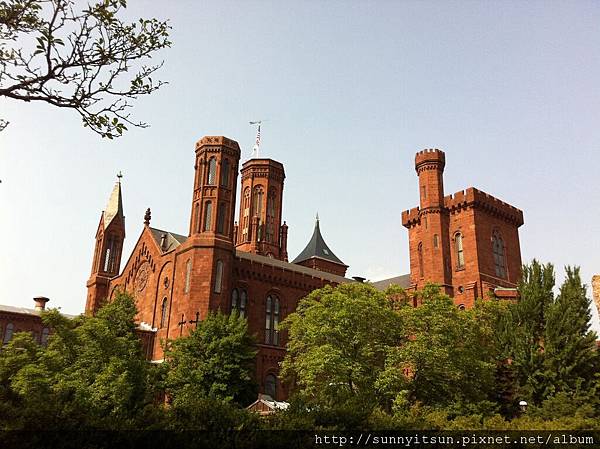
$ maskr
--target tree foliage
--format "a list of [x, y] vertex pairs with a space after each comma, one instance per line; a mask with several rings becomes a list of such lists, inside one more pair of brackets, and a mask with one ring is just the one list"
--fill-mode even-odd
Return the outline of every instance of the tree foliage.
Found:
[[248, 405], [257, 398], [257, 387], [253, 376], [255, 355], [254, 340], [248, 335], [247, 320], [237, 314], [226, 315], [218, 313], [208, 315], [189, 336], [169, 341], [166, 348], [164, 369], [166, 373], [165, 390], [175, 408], [188, 408], [200, 399], [209, 399], [215, 401], [231, 401], [243, 405]]
[[295, 384], [309, 406], [317, 409], [323, 414], [334, 408], [337, 415], [344, 414], [348, 420], [356, 409], [368, 413], [377, 403], [375, 383], [379, 374], [384, 368], [387, 350], [401, 343], [403, 335], [401, 318], [389, 306], [386, 296], [368, 284], [344, 284], [334, 288], [328, 286], [314, 291], [300, 302], [295, 313], [287, 317], [282, 326], [289, 331], [288, 351], [282, 365], [282, 374], [290, 383]]
[[19, 333], [0, 354], [0, 401], [5, 409], [0, 418], [0, 427], [7, 429], [36, 428], [76, 428], [83, 426], [117, 429], [138, 427], [153, 414], [152, 405], [157, 392], [154, 388], [152, 368], [144, 359], [140, 341], [135, 332], [134, 320], [136, 309], [132, 298], [124, 294], [118, 294], [114, 301], [101, 309], [96, 317], [79, 317], [72, 320], [64, 317], [55, 310], [46, 312], [42, 317], [44, 324], [54, 329], [46, 348], [35, 343], [29, 333]]
[[[133, 100], [142, 95], [150, 94], [162, 86], [163, 82], [152, 78], [162, 64], [144, 65], [144, 61], [151, 58], [160, 50], [170, 46], [168, 23], [154, 19], [140, 19], [136, 22], [127, 23], [120, 18], [127, 5], [126, 0], [97, 0], [80, 9], [82, 4], [73, 0], [0, 0], [0, 97], [28, 102], [44, 102], [56, 107], [72, 109], [78, 112], [85, 126], [104, 137], [111, 139], [121, 135], [128, 125], [146, 127], [146, 123], [133, 121], [129, 111]], [[0, 131], [8, 122], [2, 121]]]

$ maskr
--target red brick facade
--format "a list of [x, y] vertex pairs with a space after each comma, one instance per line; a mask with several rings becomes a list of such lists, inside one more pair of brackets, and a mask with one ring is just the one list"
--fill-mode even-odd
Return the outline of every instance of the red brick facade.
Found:
[[475, 299], [484, 297], [498, 287], [498, 296], [506, 295], [504, 288], [515, 289], [521, 272], [521, 259], [518, 230], [523, 223], [523, 212], [473, 187], [448, 196], [444, 196], [443, 175], [445, 164], [445, 153], [439, 150], [425, 150], [416, 154], [415, 165], [419, 180], [420, 206], [402, 213], [402, 224], [409, 230], [410, 272], [411, 287], [418, 289], [428, 282], [433, 282], [442, 286], [449, 295], [454, 297], [455, 303], [468, 308], [473, 306]]
[[[281, 163], [267, 159], [251, 159], [242, 166], [242, 197], [240, 209], [239, 226], [234, 221], [236, 190], [240, 151], [237, 143], [224, 137], [205, 137], [196, 144], [194, 188], [188, 237], [150, 227], [149, 213], [143, 231], [121, 273], [108, 273], [110, 253], [106, 235], [124, 236], [122, 207], [112, 198], [120, 196], [120, 182], [116, 185], [106, 210], [102, 213], [96, 237], [96, 253], [88, 286], [87, 313], [94, 313], [106, 298], [111, 298], [117, 289], [131, 292], [135, 297], [139, 313], [137, 319], [143, 329], [151, 329], [155, 334], [149, 359], [158, 360], [163, 358], [161, 342], [187, 334], [211, 311], [229, 312], [235, 306], [248, 318], [249, 330], [259, 341], [256, 365], [256, 375], [262, 392], [274, 393], [268, 384], [269, 376], [275, 376], [276, 388], [275, 399], [286, 397], [286, 392], [277, 379], [279, 364], [284, 358], [285, 335], [278, 335], [278, 323], [295, 310], [298, 301], [308, 293], [327, 284], [335, 284], [348, 281], [342, 277], [287, 262], [287, 225], [281, 223], [284, 170]], [[118, 245], [122, 249], [122, 239], [113, 239]], [[269, 330], [266, 324], [266, 317], [270, 317]], [[105, 230], [108, 215], [112, 218]]]
[[[350, 281], [343, 277], [347, 268], [326, 245], [320, 233], [318, 219], [311, 241], [293, 263], [287, 262], [287, 226], [282, 220], [284, 169], [281, 163], [268, 159], [250, 159], [241, 168], [241, 195], [238, 222], [234, 222], [240, 149], [236, 142], [225, 137], [208, 136], [196, 142], [194, 183], [188, 236], [183, 236], [151, 227], [149, 210], [145, 219], [145, 225], [133, 251], [122, 270], [118, 270], [125, 233], [120, 182], [116, 185], [106, 210], [102, 213], [96, 236], [96, 245], [88, 287], [86, 312], [92, 314], [119, 289], [132, 293], [136, 300], [139, 312], [137, 319], [144, 334], [150, 360], [163, 359], [162, 341], [188, 334], [211, 310], [229, 313], [235, 308], [247, 317], [249, 329], [259, 342], [256, 364], [256, 376], [261, 392], [280, 400], [288, 394], [277, 378], [280, 363], [284, 356], [286, 336], [278, 332], [278, 323], [295, 310], [299, 300], [315, 289]], [[517, 228], [522, 224], [522, 212], [476, 189], [444, 197], [442, 175], [445, 162], [443, 151], [426, 151], [417, 154], [416, 166], [422, 194], [420, 207], [403, 213], [403, 224], [409, 229], [412, 288], [419, 288], [427, 281], [439, 283], [461, 304], [471, 306], [475, 296], [481, 296], [493, 286], [515, 287], [521, 263]], [[496, 275], [492, 239], [494, 235], [501, 239], [506, 272], [504, 277]], [[463, 238], [464, 267], [458, 267], [454, 247], [459, 231]]]

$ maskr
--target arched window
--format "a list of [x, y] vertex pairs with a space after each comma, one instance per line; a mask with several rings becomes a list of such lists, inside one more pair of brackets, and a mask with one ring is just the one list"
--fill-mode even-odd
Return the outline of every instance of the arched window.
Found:
[[167, 326], [168, 312], [168, 302], [166, 297], [162, 299], [161, 308], [160, 328], [163, 328]]
[[439, 239], [437, 234], [434, 234], [433, 239], [433, 246], [436, 250], [439, 246]]
[[492, 242], [494, 261], [496, 277], [497, 276], [501, 278], [506, 278], [506, 272], [505, 253], [504, 244], [502, 239], [498, 232], [494, 232], [492, 238]]
[[185, 294], [189, 293], [190, 289], [191, 279], [192, 266], [192, 262], [190, 258], [186, 263], [186, 275], [185, 279], [184, 292]]
[[420, 277], [422, 278], [424, 277], [424, 273], [423, 254], [423, 250], [422, 243], [421, 241], [418, 245], [418, 255], [419, 271]]
[[212, 202], [208, 200], [205, 204], [204, 219], [204, 226], [203, 230], [208, 232], [211, 228], [212, 212]]
[[216, 167], [217, 163], [215, 158], [214, 157], [209, 160], [208, 167], [207, 185], [215, 185], [216, 177]]
[[196, 231], [196, 232], [200, 232], [201, 230], [200, 209], [200, 203], [195, 203], [195, 208], [194, 227]]
[[47, 346], [49, 335], [49, 330], [48, 328], [44, 328], [42, 331], [41, 340], [41, 345], [43, 346]]
[[116, 273], [117, 269], [116, 264], [118, 245], [117, 238], [113, 235], [108, 236], [107, 246], [105, 252], [104, 267], [104, 271], [108, 273]]
[[465, 264], [464, 260], [463, 241], [463, 237], [461, 233], [456, 233], [455, 236], [455, 250], [456, 254], [457, 268], [464, 268], [464, 264]]
[[243, 210], [242, 233], [242, 242], [248, 241], [249, 227], [250, 205], [250, 188], [247, 187], [244, 191], [243, 200]]
[[265, 236], [265, 240], [270, 243], [275, 243], [274, 221], [275, 223], [275, 205], [276, 193], [275, 189], [270, 189], [268, 194], [267, 203], [267, 210]]
[[240, 317], [245, 317], [246, 313], [247, 297], [246, 290], [242, 289], [241, 290], [235, 289], [232, 292], [231, 308], [232, 314], [234, 311], [238, 313]]
[[230, 166], [229, 161], [228, 159], [224, 159], [221, 166], [221, 185], [224, 186], [228, 186], [229, 184], [229, 174]]
[[279, 334], [278, 330], [280, 309], [279, 297], [272, 295], [268, 295], [266, 302], [265, 329], [265, 344], [278, 345], [279, 343]]
[[9, 323], [6, 327], [3, 343], [5, 344], [9, 342], [12, 338], [13, 334], [14, 326], [12, 323]]
[[263, 190], [261, 186], [256, 186], [254, 190], [254, 198], [252, 215], [254, 216], [258, 216], [260, 217], [262, 212], [263, 194]]
[[222, 202], [219, 205], [217, 216], [217, 232], [221, 234], [225, 234], [226, 212], [226, 204]]
[[265, 378], [264, 387], [264, 394], [270, 396], [271, 398], [275, 400], [276, 399], [277, 389], [277, 380], [276, 376], [272, 374], [268, 374]]
[[215, 281], [214, 288], [214, 293], [221, 293], [222, 288], [223, 268], [223, 264], [222, 260], [217, 260], [216, 265]]

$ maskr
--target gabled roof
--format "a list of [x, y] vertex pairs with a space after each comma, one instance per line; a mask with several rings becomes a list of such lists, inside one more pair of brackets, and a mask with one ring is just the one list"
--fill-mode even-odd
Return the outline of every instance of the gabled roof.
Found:
[[121, 185], [120, 181], [117, 181], [113, 189], [109, 199], [108, 203], [104, 212], [104, 229], [106, 229], [115, 217], [119, 217], [123, 218], [123, 207], [122, 200]]
[[316, 257], [322, 259], [338, 264], [346, 266], [331, 250], [327, 245], [321, 235], [318, 216], [317, 216], [314, 229], [313, 234], [309, 242], [302, 252], [291, 262], [294, 263], [299, 263]]
[[[150, 227], [149, 228], [153, 237], [161, 251], [164, 253], [168, 252], [176, 248], [185, 241], [189, 237]], [[161, 241], [164, 234], [166, 239], [164, 248], [161, 247]]]
[[387, 289], [391, 285], [397, 285], [403, 288], [409, 288], [411, 283], [410, 280], [410, 274], [406, 274], [386, 279], [378, 281], [372, 282], [372, 285], [378, 290], [383, 291]]

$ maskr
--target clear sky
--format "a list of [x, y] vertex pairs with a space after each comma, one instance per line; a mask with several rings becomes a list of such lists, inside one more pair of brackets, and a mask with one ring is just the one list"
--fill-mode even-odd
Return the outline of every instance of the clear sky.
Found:
[[560, 281], [564, 264], [580, 265], [586, 284], [600, 269], [600, 26], [600, 3], [593, 1], [478, 2], [474, 1], [173, 1], [130, 1], [128, 16], [151, 16], [171, 20], [173, 47], [160, 55], [166, 62], [160, 76], [170, 85], [136, 103], [135, 116], [152, 124], [149, 129], [131, 131], [116, 141], [103, 140], [82, 127], [77, 114], [47, 106], [0, 100], [0, 116], [12, 122], [0, 136], [0, 303], [32, 307], [32, 296], [44, 295], [68, 314], [83, 312], [97, 224], [118, 173], [122, 169], [127, 234], [123, 264], [142, 230], [145, 208], [152, 207], [152, 226], [187, 235], [193, 180], [194, 142], [204, 135], [225, 135], [241, 143], [244, 159], [249, 158], [256, 132], [247, 121], [263, 119], [261, 155], [283, 162], [286, 170], [283, 217], [289, 224], [289, 258], [296, 257], [311, 236], [316, 211], [320, 215], [322, 232], [331, 249], [349, 266], [348, 274], [376, 280], [409, 272], [407, 231], [401, 225], [401, 212], [419, 203], [413, 154], [424, 148], [440, 148], [446, 152], [445, 192], [449, 194], [473, 185], [523, 210], [525, 223], [520, 232], [523, 261], [534, 258], [555, 263]]

